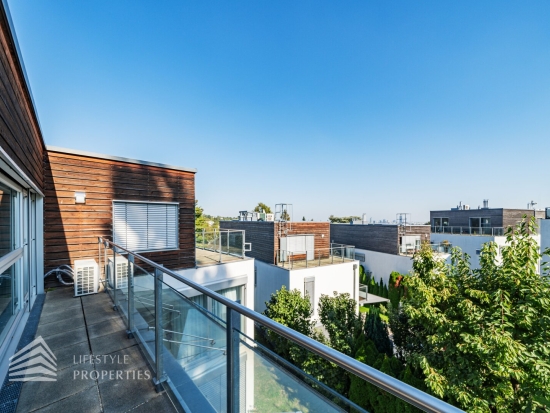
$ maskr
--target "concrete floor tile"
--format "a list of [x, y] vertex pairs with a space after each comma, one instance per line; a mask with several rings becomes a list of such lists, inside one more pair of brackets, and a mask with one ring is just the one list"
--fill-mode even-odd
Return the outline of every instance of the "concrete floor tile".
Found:
[[100, 400], [97, 386], [93, 386], [73, 395], [58, 401], [38, 410], [35, 410], [36, 413], [57, 413], [61, 412], [65, 413], [69, 413], [73, 412], [77, 413], [100, 413], [102, 412]]
[[143, 375], [141, 379], [129, 379], [107, 381], [99, 384], [99, 389], [105, 413], [117, 412], [125, 412], [131, 409], [149, 401], [154, 398], [158, 397], [152, 382], [152, 377], [148, 378]]
[[118, 351], [132, 346], [137, 343], [135, 339], [128, 339], [125, 330], [121, 330], [121, 331], [90, 339], [92, 350], [93, 355], [104, 355], [113, 353]]
[[37, 381], [25, 382], [17, 407], [17, 412], [26, 413], [48, 406], [58, 401], [80, 392], [85, 389], [95, 388], [96, 384], [95, 380], [87, 380], [81, 379], [83, 370], [88, 376], [93, 369], [92, 365], [79, 365], [58, 372], [56, 381], [41, 382]]
[[79, 313], [77, 316], [72, 318], [49, 323], [45, 324], [40, 324], [37, 329], [36, 336], [41, 336], [45, 338], [49, 336], [65, 332], [84, 327], [84, 319]]
[[137, 407], [130, 412], [134, 413], [138, 413], [159, 412], [168, 413], [177, 412], [176, 408], [175, 408], [170, 399], [166, 393], [163, 393], [141, 405]]
[[58, 349], [74, 345], [83, 342], [87, 342], [88, 340], [86, 329], [85, 327], [81, 327], [76, 329], [53, 335], [44, 338], [44, 340], [51, 349]]
[[90, 339], [98, 337], [116, 332], [122, 331], [126, 331], [126, 327], [123, 321], [119, 318], [112, 318], [105, 320], [101, 320], [100, 322], [90, 325], [88, 322], [88, 332]]

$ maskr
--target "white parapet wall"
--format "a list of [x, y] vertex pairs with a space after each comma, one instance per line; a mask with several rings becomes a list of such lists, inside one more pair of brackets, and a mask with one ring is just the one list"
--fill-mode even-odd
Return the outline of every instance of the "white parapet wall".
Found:
[[[543, 252], [548, 248], [550, 248], [550, 219], [541, 219], [539, 223], [540, 233], [540, 242], [541, 252]], [[544, 258], [543, 257], [543, 261], [548, 261], [548, 257]]]
[[[495, 242], [499, 248], [499, 254], [496, 260], [500, 260], [500, 248], [506, 245], [506, 236], [490, 236], [468, 235], [437, 234], [436, 234], [431, 234], [431, 241], [434, 243], [440, 243], [447, 240], [453, 247], [459, 247], [463, 253], [470, 255], [470, 266], [473, 270], [479, 268], [479, 262], [480, 252], [484, 244], [488, 242]], [[446, 261], [450, 264], [450, 256]]]
[[318, 306], [321, 295], [327, 295], [332, 296], [334, 292], [341, 293], [348, 293], [350, 297], [358, 301], [359, 288], [359, 276], [358, 261], [350, 261], [342, 263], [324, 266], [290, 270], [261, 262], [257, 260], [255, 264], [257, 273], [256, 278], [256, 311], [261, 312], [265, 310], [265, 302], [269, 300], [272, 294], [279, 290], [284, 286], [289, 290], [298, 289], [304, 296], [306, 289], [306, 282], [311, 283], [310, 287], [314, 291], [313, 304], [314, 311], [312, 317], [314, 319], [318, 319]]
[[391, 272], [395, 271], [401, 274], [408, 274], [412, 269], [413, 262], [412, 257], [378, 252], [355, 248], [356, 253], [364, 254], [366, 260], [359, 263], [364, 267], [365, 271], [370, 271], [376, 282], [379, 282], [381, 278], [387, 286], [388, 285]]

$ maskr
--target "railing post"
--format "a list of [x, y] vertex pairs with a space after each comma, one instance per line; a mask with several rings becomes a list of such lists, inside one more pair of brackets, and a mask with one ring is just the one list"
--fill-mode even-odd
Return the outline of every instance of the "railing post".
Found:
[[163, 275], [162, 271], [157, 268], [155, 270], [154, 290], [155, 304], [155, 377], [153, 381], [156, 391], [159, 392], [163, 390], [162, 384], [166, 379], [163, 369], [163, 337], [162, 314], [162, 297]]
[[240, 314], [227, 306], [226, 318], [226, 369], [227, 367], [226, 377], [227, 413], [236, 413], [240, 411], [240, 402], [239, 398], [240, 394], [240, 371], [239, 338], [238, 333], [234, 330], [240, 330]]
[[344, 247], [341, 247], [342, 262], [344, 262], [344, 257], [345, 259], [344, 254]]
[[321, 253], [319, 250], [319, 265], [317, 266], [321, 266]]
[[108, 270], [107, 251], [108, 243], [105, 241], [103, 241], [104, 247], [104, 263], [103, 261], [104, 269], [103, 267], [105, 277], [104, 292], [107, 293], [108, 293]]
[[221, 229], [218, 234], [219, 234], [219, 261], [221, 264], [222, 260], [222, 244]]
[[113, 286], [114, 286], [113, 290], [113, 294], [114, 304], [113, 309], [114, 311], [118, 311], [117, 302], [117, 274], [116, 268], [117, 270], [116, 263], [116, 253], [114, 245], [113, 248], [113, 275], [112, 273], [113, 279]]
[[202, 237], [203, 251], [205, 248], [205, 230], [203, 227], [202, 232]]
[[130, 254], [128, 256], [128, 327], [127, 334], [128, 338], [134, 338], [134, 285], [134, 256]]

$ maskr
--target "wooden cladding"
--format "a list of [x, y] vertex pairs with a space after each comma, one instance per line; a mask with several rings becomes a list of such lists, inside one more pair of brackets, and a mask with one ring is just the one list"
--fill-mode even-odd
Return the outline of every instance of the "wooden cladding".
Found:
[[[228, 229], [245, 230], [245, 241], [251, 243], [251, 251], [246, 253], [247, 256], [272, 264], [276, 263], [276, 254], [279, 247], [279, 243], [278, 236], [280, 223], [276, 222], [254, 221], [220, 221], [220, 229]], [[285, 234], [290, 236], [303, 234], [314, 235], [314, 246], [315, 250], [322, 249], [328, 249], [330, 246], [330, 226], [328, 222], [293, 222], [285, 224], [288, 229]]]
[[[48, 151], [44, 160], [45, 182], [45, 270], [51, 269], [63, 264], [72, 265], [76, 259], [97, 258], [98, 252], [97, 238], [100, 236], [112, 240], [113, 231], [113, 201], [174, 202], [179, 203], [178, 220], [178, 249], [167, 251], [159, 251], [141, 254], [146, 257], [171, 269], [195, 267], [194, 218], [195, 192], [194, 187], [194, 173], [152, 166], [53, 151]], [[86, 192], [86, 204], [75, 204], [75, 192]]]
[[339, 224], [331, 224], [331, 238], [335, 243], [339, 243], [353, 245], [357, 248], [367, 250], [396, 255], [399, 253], [399, 248], [398, 229], [397, 225], [361, 225]]
[[2, 98], [0, 102], [0, 146], [34, 184], [42, 191], [43, 187], [43, 165], [44, 145], [31, 98], [17, 53], [4, 8], [0, 6], [0, 94]]

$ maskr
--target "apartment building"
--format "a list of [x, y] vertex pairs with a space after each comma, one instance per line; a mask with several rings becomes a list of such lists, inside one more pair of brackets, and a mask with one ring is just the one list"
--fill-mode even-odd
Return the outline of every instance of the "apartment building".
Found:
[[430, 225], [390, 224], [372, 224], [360, 222], [355, 222], [349, 224], [335, 223], [330, 225], [331, 241], [335, 243], [350, 244], [355, 245], [355, 257], [366, 271], [370, 272], [377, 282], [381, 279], [388, 284], [390, 274], [394, 271], [404, 274], [409, 273], [412, 269], [412, 255], [424, 243], [430, 243]]
[[[454, 209], [430, 211], [431, 235], [432, 242], [450, 244], [459, 248], [471, 257], [471, 268], [479, 268], [479, 257], [483, 243], [494, 242], [500, 247], [506, 246], [506, 232], [509, 227], [513, 227], [525, 217], [535, 217], [538, 221], [546, 216], [544, 210], [497, 208], [490, 208], [487, 200], [483, 200], [483, 206], [473, 209], [466, 205], [461, 204]], [[533, 234], [540, 246], [541, 239], [539, 233]]]
[[220, 228], [246, 231], [246, 240], [252, 244], [246, 255], [255, 259], [255, 299], [255, 311], [260, 312], [265, 311], [265, 304], [275, 292], [285, 286], [289, 289], [297, 289], [310, 298], [314, 310], [313, 318], [318, 318], [318, 305], [321, 295], [331, 295], [335, 292], [342, 293], [349, 293], [352, 298], [358, 300], [358, 263], [354, 257], [354, 246], [331, 243], [331, 227], [329, 222], [297, 222], [280, 220], [270, 221], [220, 221]]

